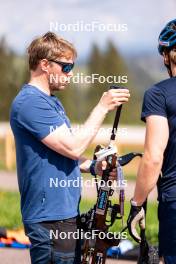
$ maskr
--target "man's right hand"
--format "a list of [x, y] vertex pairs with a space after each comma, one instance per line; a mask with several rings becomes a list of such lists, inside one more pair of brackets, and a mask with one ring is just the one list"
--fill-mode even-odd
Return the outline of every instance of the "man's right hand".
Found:
[[129, 90], [127, 89], [111, 89], [106, 92], [104, 92], [99, 102], [100, 105], [104, 107], [107, 111], [111, 111], [115, 109], [122, 104], [128, 102], [130, 95]]

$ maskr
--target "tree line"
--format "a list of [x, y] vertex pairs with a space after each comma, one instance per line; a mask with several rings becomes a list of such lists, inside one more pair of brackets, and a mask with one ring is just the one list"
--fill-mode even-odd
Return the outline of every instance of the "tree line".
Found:
[[[94, 44], [91, 49], [89, 57], [84, 65], [78, 65], [75, 70], [76, 74], [82, 75], [82, 77], [89, 75], [91, 79], [91, 83], [75, 83], [71, 82], [65, 91], [56, 93], [62, 102], [70, 119], [72, 122], [81, 123], [85, 121], [93, 107], [97, 104], [102, 94], [112, 85], [119, 85], [130, 88], [131, 94], [131, 98], [129, 104], [124, 106], [122, 113], [122, 118], [121, 122], [124, 123], [134, 124], [139, 122], [140, 117], [141, 99], [137, 89], [134, 89], [135, 85], [132, 74], [124, 59], [113, 43], [114, 42], [108, 41], [105, 50], [100, 49], [98, 45]], [[3, 37], [0, 41], [0, 92], [1, 96], [0, 101], [0, 121], [9, 121], [9, 112], [12, 101], [24, 83], [28, 82], [29, 78], [29, 73], [27, 60], [25, 56], [20, 56], [11, 49]], [[114, 116], [112, 112], [107, 117], [105, 121], [107, 123], [112, 122]]]

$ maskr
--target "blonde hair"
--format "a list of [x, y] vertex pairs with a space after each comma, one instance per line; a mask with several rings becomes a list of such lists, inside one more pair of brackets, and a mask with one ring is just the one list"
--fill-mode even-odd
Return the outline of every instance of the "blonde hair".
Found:
[[73, 58], [74, 60], [77, 56], [77, 53], [75, 48], [74, 48], [73, 44], [64, 39], [61, 38], [52, 32], [48, 32], [42, 36], [35, 39], [32, 42], [29, 46], [27, 50], [29, 58], [29, 66], [30, 70], [36, 70], [37, 67], [41, 59], [54, 60], [63, 57], [67, 59]]

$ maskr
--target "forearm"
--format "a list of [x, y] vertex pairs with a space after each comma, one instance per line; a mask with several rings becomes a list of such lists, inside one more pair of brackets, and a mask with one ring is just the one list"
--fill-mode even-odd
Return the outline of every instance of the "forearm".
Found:
[[138, 171], [136, 184], [135, 191], [134, 195], [133, 200], [137, 202], [137, 204], [141, 205], [146, 199], [151, 190], [155, 187], [156, 184], [161, 170], [163, 159], [161, 158], [157, 161], [148, 157], [144, 154], [143, 158], [142, 158], [140, 166]]
[[74, 134], [74, 150], [79, 158], [84, 152], [92, 141], [96, 135], [108, 111], [100, 104], [98, 104], [93, 110], [90, 115], [89, 117], [82, 127], [81, 130]]

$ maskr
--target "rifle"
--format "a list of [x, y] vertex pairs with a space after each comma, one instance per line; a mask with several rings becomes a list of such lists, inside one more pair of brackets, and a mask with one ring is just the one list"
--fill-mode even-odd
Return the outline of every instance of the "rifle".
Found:
[[[97, 201], [93, 208], [86, 213], [81, 215], [80, 219], [81, 221], [81, 228], [86, 231], [98, 230], [99, 235], [102, 231], [105, 235], [103, 240], [97, 235], [96, 240], [94, 247], [90, 246], [90, 241], [87, 239], [85, 242], [83, 251], [82, 264], [104, 264], [106, 259], [106, 252], [109, 247], [116, 246], [120, 243], [120, 238], [108, 238], [108, 230], [114, 223], [117, 218], [122, 220], [122, 229], [121, 233], [125, 231], [127, 227], [123, 228], [124, 206], [125, 195], [124, 190], [124, 178], [123, 174], [122, 167], [128, 163], [137, 156], [142, 156], [141, 153], [130, 153], [120, 157], [118, 157], [117, 147], [116, 149], [115, 145], [115, 141], [116, 135], [121, 113], [122, 105], [117, 109], [114, 121], [109, 144], [106, 148], [102, 148], [99, 144], [96, 148], [94, 154], [94, 159], [99, 161], [105, 159], [107, 163], [107, 168], [103, 171], [102, 180], [99, 188], [96, 176], [95, 176], [97, 192]], [[109, 173], [115, 168], [117, 168], [117, 175], [120, 189], [119, 194], [119, 203], [113, 204], [113, 206], [109, 198], [113, 195], [114, 191], [109, 180]], [[110, 89], [123, 89], [124, 87], [115, 86], [111, 86]], [[110, 220], [108, 222], [107, 218], [108, 212], [110, 216]]]

